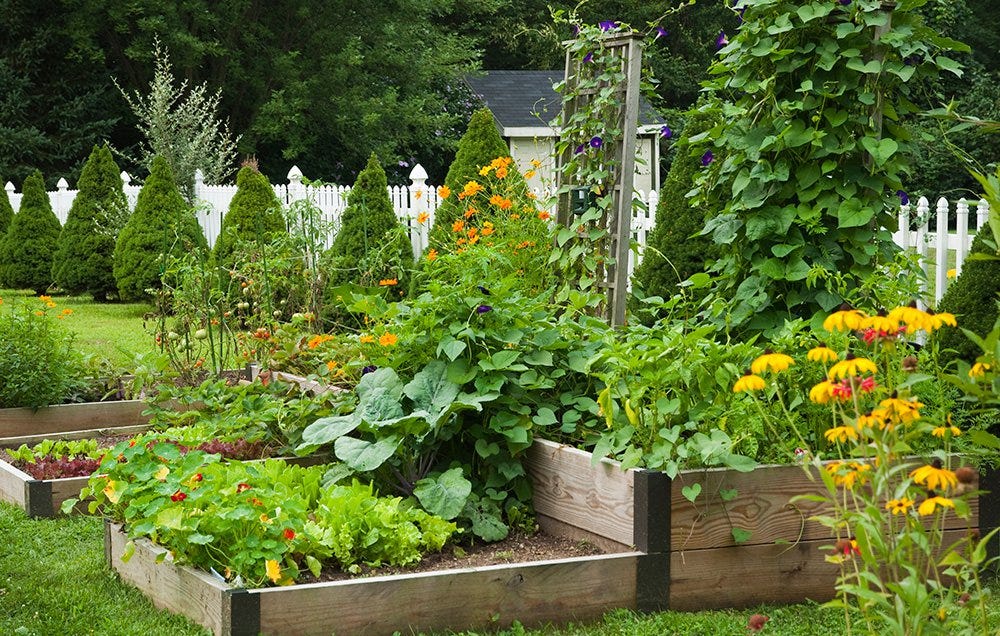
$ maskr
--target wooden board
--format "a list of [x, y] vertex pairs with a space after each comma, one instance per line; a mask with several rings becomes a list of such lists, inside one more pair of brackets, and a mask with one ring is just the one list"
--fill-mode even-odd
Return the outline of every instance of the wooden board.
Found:
[[27, 508], [27, 493], [25, 485], [27, 481], [35, 481], [33, 477], [5, 462], [0, 461], [0, 500], [14, 505], [26, 510]]
[[613, 608], [634, 607], [636, 602], [636, 565], [639, 553], [627, 553], [437, 572], [401, 575], [281, 588], [269, 588], [252, 591], [260, 597], [261, 633], [267, 635], [346, 634], [359, 635], [390, 634], [394, 631], [449, 630], [507, 627], [516, 619], [526, 626], [597, 618]]
[[[840, 573], [839, 565], [824, 561], [828, 551], [820, 550], [822, 546], [831, 544], [829, 540], [802, 541], [794, 546], [770, 545], [743, 546], [673, 552], [671, 556], [670, 609], [688, 611], [709, 609], [750, 607], [763, 603], [781, 604], [802, 602], [807, 599], [822, 602], [834, 597], [837, 577]], [[945, 531], [945, 546], [965, 536], [963, 530]]]
[[[106, 560], [116, 570], [123, 580], [136, 587], [150, 598], [157, 607], [184, 615], [217, 634], [223, 634], [224, 605], [229, 601], [228, 588], [224, 583], [194, 569], [175, 565], [166, 550], [144, 540], [134, 541], [135, 552], [126, 563], [121, 557], [125, 552], [128, 539], [118, 524], [105, 523], [105, 546]], [[157, 558], [166, 555], [162, 563], [156, 563]]]
[[17, 437], [94, 429], [103, 429], [119, 426], [132, 426], [148, 423], [150, 417], [142, 414], [149, 406], [143, 400], [126, 400], [128, 401], [84, 403], [48, 406], [33, 410], [29, 408], [20, 408], [0, 409], [0, 438]]
[[592, 454], [567, 446], [544, 440], [536, 440], [526, 453], [524, 464], [533, 484], [533, 505], [536, 513], [547, 516], [624, 545], [634, 546], [634, 478], [632, 471], [622, 471], [616, 462], [602, 459], [595, 467], [592, 463]]
[[17, 448], [23, 445], [33, 446], [45, 440], [55, 439], [64, 440], [72, 440], [91, 439], [110, 435], [127, 434], [132, 435], [144, 432], [150, 429], [149, 424], [138, 424], [138, 425], [62, 432], [37, 434], [17, 437], [8, 437], [0, 438], [0, 448]]

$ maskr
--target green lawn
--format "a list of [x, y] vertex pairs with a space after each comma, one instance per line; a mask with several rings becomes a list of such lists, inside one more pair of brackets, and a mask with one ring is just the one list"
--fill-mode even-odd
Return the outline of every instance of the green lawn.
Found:
[[[123, 371], [133, 371], [135, 356], [150, 352], [153, 344], [152, 336], [143, 323], [143, 316], [154, 310], [150, 305], [141, 303], [96, 303], [88, 297], [55, 296], [51, 299], [58, 305], [52, 312], [57, 313], [69, 308], [73, 312], [62, 321], [76, 336], [77, 348], [84, 353], [108, 359], [115, 369]], [[0, 290], [0, 298], [4, 298], [5, 308], [16, 302], [33, 302], [34, 294], [26, 290]]]

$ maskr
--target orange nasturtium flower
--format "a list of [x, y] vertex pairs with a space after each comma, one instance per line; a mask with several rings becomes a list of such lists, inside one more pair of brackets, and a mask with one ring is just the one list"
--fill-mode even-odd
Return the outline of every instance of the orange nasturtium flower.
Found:
[[394, 286], [398, 284], [398, 278], [392, 278], [390, 279], [383, 279], [379, 281], [379, 286]]
[[441, 199], [447, 199], [451, 193], [451, 189], [447, 185], [443, 185], [438, 187], [437, 191], [438, 195]]
[[380, 346], [386, 347], [395, 345], [398, 341], [398, 337], [391, 333], [387, 332], [380, 337], [379, 342]]

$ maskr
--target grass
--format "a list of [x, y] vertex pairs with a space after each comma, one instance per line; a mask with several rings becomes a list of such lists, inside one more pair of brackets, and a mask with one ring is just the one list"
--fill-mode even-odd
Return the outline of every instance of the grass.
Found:
[[[64, 309], [71, 309], [73, 313], [62, 321], [68, 329], [74, 333], [76, 346], [83, 353], [107, 359], [116, 370], [131, 371], [135, 365], [135, 356], [152, 352], [152, 337], [143, 324], [143, 316], [153, 310], [152, 306], [142, 303], [97, 303], [88, 297], [78, 296], [57, 296], [52, 299], [58, 306], [53, 310], [57, 313]], [[8, 307], [13, 302], [30, 302], [35, 294], [26, 290], [0, 290], [0, 296]]]

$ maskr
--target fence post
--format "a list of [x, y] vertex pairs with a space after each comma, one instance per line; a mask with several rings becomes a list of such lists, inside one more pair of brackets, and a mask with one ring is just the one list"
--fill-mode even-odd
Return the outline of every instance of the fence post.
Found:
[[935, 275], [935, 305], [943, 295], [947, 282], [948, 246], [949, 239], [948, 228], [949, 203], [946, 198], [942, 197], [937, 201], [936, 217], [936, 252]]
[[981, 199], [977, 206], [977, 232], [987, 223], [989, 215], [989, 204], [985, 199]]
[[909, 226], [909, 216], [910, 208], [909, 203], [900, 206], [898, 217], [898, 237], [897, 244], [904, 250], [910, 249], [911, 244], [911, 236]]
[[67, 201], [68, 193], [68, 183], [64, 178], [60, 178], [57, 184], [57, 191], [55, 195], [56, 202], [52, 207], [61, 224], [64, 225], [68, 215], [69, 202]]
[[955, 274], [956, 278], [961, 272], [964, 261], [967, 255], [969, 245], [968, 239], [969, 206], [965, 198], [960, 198], [957, 204], [956, 224], [957, 238], [957, 244], [955, 247], [956, 257]]
[[5, 196], [7, 196], [8, 201], [13, 209], [15, 187], [12, 182], [8, 181], [5, 185], [4, 189], [5, 191]]
[[[411, 242], [415, 260], [419, 259], [428, 242], [428, 228], [433, 224], [433, 218], [428, 206], [429, 201], [428, 190], [426, 183], [428, 176], [425, 170], [419, 163], [414, 166], [409, 175], [410, 181], [409, 191], [410, 205], [415, 216], [409, 222]], [[428, 215], [423, 222], [418, 221], [424, 214]]]
[[918, 307], [925, 310], [927, 306], [924, 299], [928, 291], [930, 276], [929, 277], [928, 246], [927, 233], [929, 222], [929, 201], [923, 196], [918, 200], [917, 211], [918, 226], [916, 237], [916, 247], [919, 258], [920, 267], [925, 271], [925, 277], [921, 284], [921, 297], [918, 301]]

